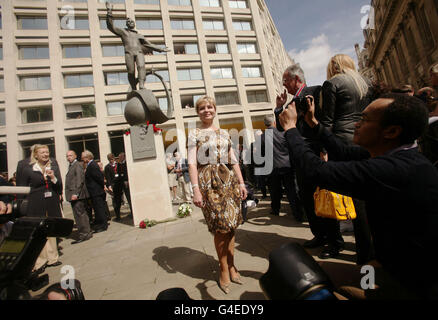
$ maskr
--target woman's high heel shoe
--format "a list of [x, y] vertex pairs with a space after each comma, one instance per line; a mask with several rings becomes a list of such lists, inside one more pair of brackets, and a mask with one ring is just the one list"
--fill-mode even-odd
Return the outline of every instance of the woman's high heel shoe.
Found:
[[236, 274], [238, 275], [234, 277], [235, 278], [231, 277], [231, 282], [241, 285], [243, 285], [243, 282], [242, 282], [240, 274]]
[[220, 289], [226, 294], [229, 294], [230, 292], [230, 283], [227, 284], [223, 284], [219, 281], [221, 280], [218, 280], [218, 284]]

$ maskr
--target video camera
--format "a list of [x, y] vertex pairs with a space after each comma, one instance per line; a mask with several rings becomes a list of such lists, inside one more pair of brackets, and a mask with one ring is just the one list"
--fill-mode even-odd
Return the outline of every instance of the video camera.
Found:
[[[48, 237], [64, 237], [69, 236], [72, 231], [73, 225], [73, 221], [68, 219], [56, 218], [23, 217], [23, 206], [26, 202], [21, 200], [13, 204], [13, 210], [11, 214], [0, 215], [1, 218], [0, 223], [4, 223], [8, 221], [14, 221], [12, 230], [8, 237], [0, 244], [0, 300], [11, 300], [32, 299], [28, 292], [32, 287], [32, 280], [36, 279], [35, 275], [31, 273], [37, 259], [45, 245]], [[30, 188], [24, 187], [0, 187], [0, 194], [29, 194]], [[48, 275], [45, 275], [44, 282], [48, 283]], [[75, 296], [81, 297], [81, 292]]]

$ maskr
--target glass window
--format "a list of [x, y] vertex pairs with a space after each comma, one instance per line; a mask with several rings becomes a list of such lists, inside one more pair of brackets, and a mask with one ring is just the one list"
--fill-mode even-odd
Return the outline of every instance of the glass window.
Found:
[[256, 47], [254, 43], [242, 43], [237, 45], [238, 48], [238, 52], [242, 54], [248, 54], [257, 53], [256, 51]]
[[230, 105], [239, 104], [239, 101], [237, 92], [227, 92], [223, 93], [216, 93], [215, 95], [215, 99], [218, 106], [225, 105]]
[[[156, 74], [160, 75], [163, 79], [163, 81], [167, 82], [171, 81], [169, 79], [169, 75], [168, 70], [161, 70], [159, 71], [155, 71]], [[152, 83], [156, 83], [161, 82], [158, 77], [154, 76], [156, 75], [149, 74], [146, 78], [146, 82]]]
[[233, 26], [235, 30], [240, 31], [248, 31], [252, 30], [251, 23], [247, 21], [233, 21]]
[[3, 51], [1, 45], [0, 48], [0, 60], [3, 60]]
[[[113, 23], [114, 27], [122, 29], [126, 28], [126, 19], [113, 19]], [[103, 30], [107, 30], [106, 18], [102, 18], [101, 20], [100, 18], [100, 28]]]
[[165, 97], [161, 98], [158, 98], [159, 105], [160, 109], [164, 112], [163, 113], [167, 114], [168, 108], [168, 102], [167, 98], [163, 98]]
[[246, 78], [256, 78], [261, 77], [261, 71], [259, 67], [246, 67], [242, 68], [243, 77]]
[[247, 8], [247, 6], [246, 1], [239, 1], [233, 0], [229, 0], [229, 6], [232, 8]]
[[219, 0], [200, 0], [200, 6], [209, 7], [219, 7], [220, 5]]
[[109, 73], [105, 73], [105, 84], [108, 85], [120, 85], [129, 84], [127, 72], [107, 72]]
[[219, 20], [204, 20], [203, 23], [204, 29], [207, 30], [224, 30], [224, 25], [223, 21]]
[[247, 92], [248, 102], [251, 103], [269, 102], [268, 99], [267, 94], [265, 90], [260, 90], [258, 91], [249, 91]]
[[162, 30], [163, 28], [162, 20], [158, 19], [150, 19], [138, 18], [140, 19], [136, 19], [136, 25], [139, 30]]
[[[88, 18], [84, 17], [75, 17], [71, 20], [70, 17], [64, 16], [60, 16], [61, 25], [60, 23], [61, 29], [83, 30], [89, 30], [89, 22]], [[66, 17], [67, 17], [67, 21], [64, 21]]]
[[49, 57], [49, 47], [47, 46], [20, 46], [19, 49], [19, 55], [20, 59], [48, 59]]
[[96, 117], [96, 111], [95, 104], [93, 103], [88, 103], [90, 104], [71, 105], [67, 105], [65, 106], [66, 110], [66, 118], [70, 120], [71, 119], [78, 119], [85, 118]]
[[42, 122], [53, 121], [53, 116], [52, 109], [51, 105], [46, 107], [39, 107], [22, 109], [22, 123], [24, 124]]
[[66, 45], [68, 46], [63, 46], [64, 52], [64, 58], [87, 58], [91, 57], [91, 47], [88, 45]]
[[0, 92], [4, 92], [4, 78], [2, 77], [0, 77]]
[[107, 2], [115, 4], [118, 3], [125, 3], [125, 0], [98, 0], [102, 3], [103, 3]]
[[198, 45], [196, 44], [186, 44], [185, 47], [186, 54], [197, 54], [199, 53], [198, 49]]
[[134, 0], [134, 3], [137, 4], [149, 4], [154, 5], [159, 4], [159, 0]]
[[182, 81], [191, 80], [202, 80], [203, 78], [201, 69], [181, 69], [177, 71], [178, 73], [178, 80]]
[[190, 43], [192, 44], [186, 43], [175, 43], [174, 46], [174, 53], [177, 54], [199, 54], [198, 47], [199, 46], [195, 43]]
[[117, 155], [121, 153], [121, 152], [125, 152], [124, 139], [124, 131], [119, 130], [121, 131], [112, 131], [108, 132], [110, 140], [111, 149], [111, 153], [115, 155]]
[[92, 152], [94, 156], [94, 161], [99, 161], [100, 157], [99, 148], [98, 137], [98, 133], [90, 134], [85, 135], [75, 136], [66, 137], [67, 139], [69, 150], [74, 150], [77, 155], [81, 155], [83, 151], [88, 150]]
[[190, 69], [190, 76], [191, 80], [201, 80], [203, 79], [201, 69]]
[[21, 90], [25, 91], [38, 90], [47, 90], [51, 88], [50, 77], [51, 76], [30, 76], [28, 77], [23, 77], [20, 79], [21, 85]]
[[109, 116], [122, 115], [124, 114], [125, 106], [126, 108], [127, 101], [115, 101], [113, 102], [107, 102], [107, 111]]
[[0, 110], [0, 126], [5, 126], [6, 124], [5, 118], [6, 118], [5, 114], [5, 110], [3, 109], [4, 110]]
[[193, 30], [195, 29], [193, 20], [185, 19], [172, 19], [171, 22], [171, 26], [173, 30]]
[[181, 6], [189, 6], [191, 5], [191, 1], [189, 0], [168, 0], [168, 4], [170, 5]]
[[91, 74], [78, 74], [74, 75], [65, 75], [65, 88], [73, 88], [86, 87], [90, 87], [94, 86], [93, 79], [93, 75]]
[[122, 45], [102, 45], [103, 56], [105, 57], [124, 56], [125, 54], [124, 46]]
[[211, 68], [211, 74], [213, 79], [232, 79], [233, 77], [233, 75], [232, 68]]
[[22, 16], [24, 17], [18, 17], [17, 22], [18, 20], [18, 29], [27, 30], [33, 30], [31, 29], [38, 30], [47, 30], [48, 28], [47, 22], [47, 18], [43, 17], [26, 17]]
[[217, 44], [216, 45], [216, 52], [220, 54], [228, 54], [229, 52], [228, 48], [228, 44], [224, 43], [219, 43]]

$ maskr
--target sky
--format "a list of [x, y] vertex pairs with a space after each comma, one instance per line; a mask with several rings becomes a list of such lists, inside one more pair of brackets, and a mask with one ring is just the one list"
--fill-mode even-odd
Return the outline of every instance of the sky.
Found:
[[357, 58], [354, 46], [357, 42], [362, 49], [364, 41], [363, 32], [361, 26], [368, 12], [364, 9], [364, 13], [360, 12], [364, 7], [370, 4], [371, 0], [265, 0], [285, 47], [291, 57], [303, 67], [308, 86], [322, 84], [326, 79], [326, 69], [330, 58], [339, 53], [349, 54], [357, 63]]

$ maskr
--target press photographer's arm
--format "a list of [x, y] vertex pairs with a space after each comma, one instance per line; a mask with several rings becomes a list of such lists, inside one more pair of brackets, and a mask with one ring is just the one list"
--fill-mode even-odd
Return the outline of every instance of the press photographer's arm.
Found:
[[[296, 125], [298, 117], [295, 102], [293, 102], [280, 114], [280, 122], [285, 131], [291, 129], [296, 128]], [[311, 96], [306, 96], [308, 103], [309, 108], [308, 112], [304, 115], [304, 119], [307, 124], [312, 128], [316, 127], [319, 123], [315, 116], [315, 109], [314, 98]]]
[[2, 201], [0, 201], [0, 214], [10, 214], [12, 211], [12, 207], [10, 203], [6, 203]]

